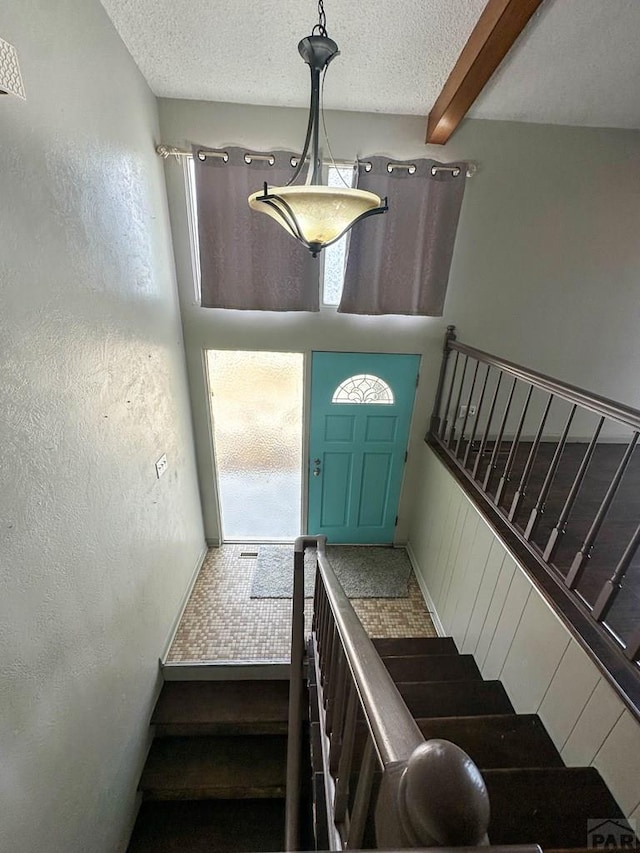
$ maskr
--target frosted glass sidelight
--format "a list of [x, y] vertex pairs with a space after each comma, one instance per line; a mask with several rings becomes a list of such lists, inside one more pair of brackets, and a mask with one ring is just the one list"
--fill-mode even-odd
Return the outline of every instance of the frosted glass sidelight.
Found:
[[392, 405], [394, 401], [393, 393], [389, 385], [383, 380], [373, 375], [362, 374], [352, 376], [341, 383], [333, 394], [332, 403], [343, 404], [381, 404]]
[[224, 540], [259, 541], [270, 539], [294, 539], [300, 532], [301, 504], [303, 369], [303, 355], [298, 353], [249, 352], [241, 351], [207, 351], [212, 406], [214, 444]]

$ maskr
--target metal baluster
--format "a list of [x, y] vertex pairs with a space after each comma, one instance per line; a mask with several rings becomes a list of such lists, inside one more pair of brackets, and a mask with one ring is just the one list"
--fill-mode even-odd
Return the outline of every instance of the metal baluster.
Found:
[[325, 727], [328, 735], [333, 731], [335, 716], [337, 693], [343, 677], [344, 668], [344, 655], [340, 641], [337, 635], [333, 647], [332, 659], [328, 687], [325, 693], [326, 706]]
[[343, 735], [343, 731], [345, 720], [345, 701], [350, 673], [343, 653], [340, 658], [338, 672], [336, 678], [338, 685], [332, 707], [333, 718], [331, 724], [331, 732], [329, 758], [330, 769], [332, 773], [335, 773], [338, 765], [342, 746]]
[[434, 405], [433, 413], [430, 424], [430, 430], [433, 434], [437, 434], [440, 422], [440, 410], [445, 381], [447, 366], [451, 350], [449, 345], [451, 341], [456, 339], [455, 330], [455, 326], [449, 325], [446, 330], [443, 351], [443, 355], [441, 363], [439, 376]]
[[321, 582], [316, 562], [314, 590], [312, 617], [312, 632], [318, 635], [318, 624], [320, 605], [320, 590]]
[[323, 588], [322, 604], [323, 602], [322, 615], [322, 627], [320, 653], [321, 673], [327, 665], [327, 648], [329, 640], [332, 622], [332, 615], [326, 591]]
[[498, 377], [491, 404], [485, 429], [474, 465], [472, 475], [475, 480], [483, 457], [486, 446], [498, 396], [503, 374], [500, 370]]
[[487, 364], [480, 397], [474, 418], [472, 430], [464, 457], [463, 464], [466, 469], [468, 460], [471, 449], [472, 449], [482, 408], [486, 390], [489, 375], [491, 367]]
[[625, 649], [625, 654], [628, 659], [635, 661], [640, 657], [640, 627], [633, 634]]
[[456, 443], [455, 456], [458, 457], [460, 445], [465, 433], [469, 416], [469, 410], [475, 387], [479, 366], [479, 361], [476, 360], [471, 387], [470, 390], [466, 405], [464, 419], [462, 429]]
[[355, 742], [358, 706], [357, 693], [354, 684], [350, 681], [342, 744], [338, 768], [334, 800], [335, 821], [340, 824], [345, 818], [348, 806], [350, 778]]
[[550, 395], [533, 442], [526, 462], [524, 467], [519, 485], [513, 498], [512, 503], [508, 517], [510, 521], [515, 521], [522, 501], [526, 494], [528, 483], [541, 440], [544, 428], [554, 397]]
[[328, 649], [330, 641], [331, 631], [331, 624], [330, 620], [331, 614], [328, 600], [325, 604], [324, 622], [321, 643], [319, 649], [319, 667], [320, 673], [319, 686], [323, 686], [326, 668], [328, 665]]
[[325, 665], [322, 671], [322, 686], [324, 694], [325, 706], [326, 707], [328, 687], [331, 681], [333, 666], [335, 658], [334, 656], [337, 650], [339, 643], [339, 638], [337, 635], [337, 628], [334, 621], [332, 620], [328, 638], [325, 660]]
[[450, 432], [447, 445], [450, 449], [453, 443], [455, 435], [455, 423], [457, 419], [460, 407], [460, 404], [469, 358], [466, 354], [465, 356], [465, 360], [462, 372], [460, 384], [455, 407], [453, 414]]
[[322, 617], [324, 593], [321, 576], [320, 576], [318, 570], [316, 570], [315, 591], [315, 595], [317, 599], [317, 613], [314, 613], [315, 625], [315, 631], [318, 643], [320, 642], [320, 638], [322, 631]]
[[593, 608], [592, 614], [595, 619], [602, 622], [607, 616], [623, 584], [623, 581], [637, 550], [640, 545], [640, 525], [639, 525], [621, 557], [611, 578], [605, 583]]
[[529, 389], [516, 431], [512, 440], [509, 454], [495, 495], [494, 502], [498, 505], [505, 487], [510, 478], [511, 471], [515, 457], [519, 444], [521, 434], [528, 409], [533, 390], [533, 386], [529, 384]]
[[326, 643], [327, 619], [327, 601], [326, 592], [322, 583], [322, 579], [319, 572], [316, 577], [316, 583], [320, 588], [319, 597], [318, 620], [318, 626], [316, 634], [317, 647], [318, 651], [318, 658], [320, 670], [322, 669], [324, 648]]
[[574, 404], [571, 409], [561, 436], [555, 451], [536, 502], [535, 506], [532, 510], [530, 516], [524, 535], [526, 539], [530, 539], [536, 530], [541, 516], [545, 512], [547, 498], [554, 478], [562, 456], [573, 418], [578, 406]]
[[362, 760], [348, 834], [344, 849], [361, 849], [362, 841], [369, 811], [376, 759], [373, 744], [370, 736], [368, 736]]
[[602, 415], [595, 430], [575, 477], [555, 526], [551, 533], [543, 554], [543, 561], [550, 563], [555, 555], [559, 542], [559, 537], [564, 534], [569, 516], [596, 447], [597, 443], [605, 419]]
[[628, 445], [589, 530], [581, 548], [576, 555], [566, 578], [565, 583], [570, 589], [574, 589], [580, 580], [586, 567], [586, 563], [593, 549], [596, 539], [623, 477], [630, 462], [640, 434], [635, 432]]
[[444, 439], [445, 438], [446, 430], [449, 418], [449, 413], [455, 380], [457, 373], [458, 364], [460, 353], [456, 350], [456, 354], [453, 371], [449, 388], [444, 416], [442, 419], [439, 434], [439, 438]]
[[497, 469], [496, 460], [500, 450], [507, 421], [516, 385], [516, 379], [514, 376], [506, 403], [498, 435], [496, 439], [488, 467], [485, 476], [482, 487], [485, 492], [488, 492], [489, 484], [495, 470]]

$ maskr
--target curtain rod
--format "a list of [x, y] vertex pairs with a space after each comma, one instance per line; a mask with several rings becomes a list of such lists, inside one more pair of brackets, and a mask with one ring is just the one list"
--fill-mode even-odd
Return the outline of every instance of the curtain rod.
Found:
[[[193, 156], [193, 151], [163, 144], [158, 144], [155, 152], [164, 159], [173, 157], [177, 160]], [[198, 150], [198, 159], [205, 160], [209, 157], [219, 158], [228, 161], [228, 154], [223, 151]], [[434, 164], [431, 169], [432, 175], [444, 171], [451, 172], [455, 177], [459, 172], [459, 167]], [[258, 155], [252, 154], [245, 154], [245, 160], [249, 163], [253, 160], [263, 160], [273, 163], [273, 155]], [[415, 172], [415, 163], [400, 164], [390, 163], [388, 167], [389, 172], [395, 169], [405, 168], [411, 173]], [[468, 162], [466, 176], [471, 178], [477, 171], [477, 164]], [[351, 162], [344, 161], [333, 164], [339, 166], [350, 166]], [[292, 157], [292, 165], [297, 165], [295, 164]]]

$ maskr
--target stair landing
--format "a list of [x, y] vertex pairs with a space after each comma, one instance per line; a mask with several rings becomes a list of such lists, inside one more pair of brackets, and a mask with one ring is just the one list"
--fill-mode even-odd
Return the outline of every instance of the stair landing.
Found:
[[[168, 655], [167, 664], [192, 664], [287, 663], [289, 659], [291, 606], [290, 599], [251, 599], [251, 583], [256, 564], [255, 556], [241, 556], [255, 554], [259, 545], [255, 543], [243, 544], [226, 544], [208, 551]], [[397, 599], [354, 599], [352, 603], [370, 636], [395, 637], [406, 632], [418, 636], [435, 636], [436, 632], [416, 580], [412, 575], [409, 584], [409, 597]], [[312, 599], [306, 599], [306, 619], [309, 626]], [[291, 558], [293, 567], [293, 545], [291, 545]]]

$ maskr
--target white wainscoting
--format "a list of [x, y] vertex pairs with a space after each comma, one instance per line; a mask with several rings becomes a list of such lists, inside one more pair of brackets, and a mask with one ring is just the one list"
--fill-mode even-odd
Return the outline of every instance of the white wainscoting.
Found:
[[408, 549], [428, 606], [434, 613], [436, 626], [453, 637], [460, 651], [473, 654], [484, 678], [501, 680], [517, 712], [539, 714], [568, 766], [596, 766], [627, 816], [640, 820], [640, 726], [588, 656], [534, 586], [528, 576], [427, 444], [420, 451], [421, 478], [410, 528]]

